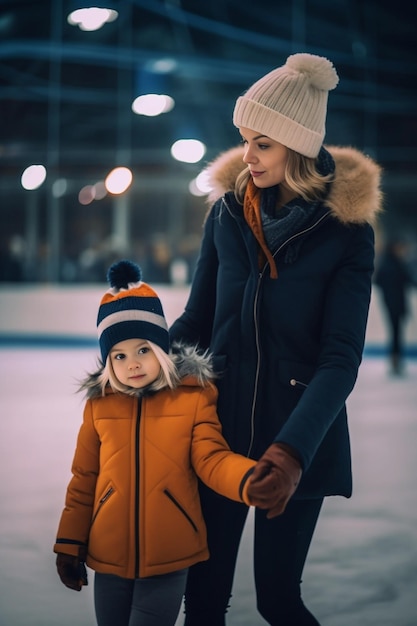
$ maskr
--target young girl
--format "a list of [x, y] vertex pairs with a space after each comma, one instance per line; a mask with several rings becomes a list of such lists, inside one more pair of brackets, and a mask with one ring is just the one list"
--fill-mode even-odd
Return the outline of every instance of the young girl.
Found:
[[250, 504], [246, 494], [248, 480], [255, 462], [232, 452], [223, 438], [216, 410], [217, 391], [212, 381], [213, 375], [209, 358], [192, 348], [170, 348], [167, 325], [159, 298], [149, 285], [141, 282], [141, 268], [128, 261], [123, 261], [111, 266], [108, 276], [111, 287], [101, 301], [97, 320], [102, 366], [85, 380], [81, 388], [87, 391], [87, 400], [72, 467], [73, 476], [69, 484], [54, 549], [59, 577], [67, 587], [78, 591], [88, 582], [84, 562], [95, 571], [94, 598], [98, 626], [167, 626], [175, 624], [184, 592], [188, 566], [209, 558], [205, 525], [200, 506], [197, 477], [218, 493], [241, 503]]

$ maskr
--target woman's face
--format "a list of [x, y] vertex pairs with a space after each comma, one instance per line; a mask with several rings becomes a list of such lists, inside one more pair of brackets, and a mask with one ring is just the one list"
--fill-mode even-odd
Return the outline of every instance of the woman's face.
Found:
[[285, 170], [288, 157], [288, 150], [285, 146], [270, 138], [257, 132], [246, 128], [240, 127], [240, 132], [245, 148], [243, 159], [244, 163], [247, 165], [255, 185], [260, 188], [267, 188], [285, 182]]
[[141, 339], [129, 339], [118, 343], [112, 348], [109, 354], [114, 373], [116, 377], [122, 384], [138, 389], [145, 387], [155, 381], [159, 375], [161, 367], [159, 361], [147, 342]]

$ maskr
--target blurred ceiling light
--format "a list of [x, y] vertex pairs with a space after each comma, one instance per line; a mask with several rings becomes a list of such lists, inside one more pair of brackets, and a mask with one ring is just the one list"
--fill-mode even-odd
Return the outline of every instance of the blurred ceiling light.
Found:
[[46, 168], [42, 165], [31, 165], [24, 170], [21, 177], [21, 183], [23, 188], [27, 190], [34, 190], [38, 188], [42, 185], [46, 178]]
[[94, 185], [95, 195], [95, 200], [100, 200], [104, 198], [107, 194], [106, 186], [105, 185], [104, 181], [99, 181]]
[[79, 192], [78, 196], [78, 200], [80, 204], [85, 205], [92, 203], [95, 198], [95, 194], [94, 187], [91, 185], [87, 185], [82, 188]]
[[144, 65], [145, 71], [159, 74], [168, 74], [174, 72], [178, 66], [178, 62], [173, 58], [165, 57], [167, 58], [161, 58], [151, 61], [147, 61]]
[[171, 147], [171, 154], [175, 160], [190, 163], [196, 163], [202, 159], [206, 151], [206, 146], [201, 141], [193, 139], [183, 139], [175, 142]]
[[167, 95], [159, 94], [147, 94], [136, 97], [132, 104], [132, 109], [134, 113], [147, 116], [156, 116], [171, 111], [175, 105], [174, 99]]
[[88, 31], [94, 31], [99, 29], [106, 23], [111, 22], [116, 20], [118, 16], [118, 12], [114, 9], [107, 5], [112, 3], [100, 3], [104, 6], [81, 6], [87, 4], [81, 1], [77, 3], [78, 8], [69, 13], [67, 19], [68, 23], [74, 26], [78, 26], [81, 30]]
[[209, 179], [207, 170], [203, 170], [197, 177], [190, 182], [189, 186], [189, 190], [192, 195], [197, 196], [201, 196], [208, 195], [212, 189], [210, 182], [209, 184]]
[[56, 180], [55, 180], [53, 184], [52, 185], [52, 193], [53, 197], [58, 198], [64, 196], [67, 191], [68, 185], [67, 180], [64, 178], [60, 178]]
[[126, 167], [117, 167], [112, 170], [108, 175], [105, 180], [105, 186], [108, 192], [117, 195], [122, 193], [126, 191], [130, 185], [133, 179], [132, 173], [130, 169]]

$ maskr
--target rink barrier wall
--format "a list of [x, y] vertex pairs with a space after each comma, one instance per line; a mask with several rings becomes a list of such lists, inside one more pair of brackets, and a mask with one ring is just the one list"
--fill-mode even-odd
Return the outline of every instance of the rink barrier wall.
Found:
[[[0, 345], [59, 347], [98, 347], [97, 337], [95, 332], [98, 307], [104, 292], [102, 285], [89, 285], [78, 286], [59, 286], [9, 285], [0, 287]], [[387, 332], [379, 290], [375, 287], [372, 294], [365, 346], [365, 356], [386, 355]], [[163, 304], [165, 315], [169, 325], [182, 313], [189, 291], [189, 286], [154, 285]], [[417, 358], [417, 290], [413, 290], [410, 299], [410, 314], [407, 321], [405, 339], [407, 356]]]

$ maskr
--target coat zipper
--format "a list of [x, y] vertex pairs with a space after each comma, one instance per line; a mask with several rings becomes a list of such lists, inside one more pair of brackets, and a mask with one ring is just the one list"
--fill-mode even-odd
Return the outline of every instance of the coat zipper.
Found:
[[260, 353], [259, 332], [259, 328], [257, 320], [257, 304], [261, 283], [262, 271], [258, 277], [258, 281], [254, 299], [253, 311], [255, 330], [255, 338], [257, 358], [256, 365], [255, 377], [250, 420], [250, 429], [251, 433], [248, 451], [247, 452], [247, 457], [249, 457], [251, 453], [255, 435], [255, 412], [257, 396], [257, 392], [260, 370]]
[[140, 549], [139, 542], [139, 508], [140, 504], [139, 499], [139, 481], [140, 477], [139, 472], [139, 434], [141, 403], [140, 399], [138, 399], [137, 413], [136, 417], [135, 434], [135, 510], [135, 539], [136, 543], [135, 548], [135, 578], [139, 578], [139, 562], [140, 558], [139, 553]]
[[[255, 331], [255, 339], [257, 356], [257, 360], [251, 412], [250, 422], [251, 426], [251, 434], [249, 446], [247, 453], [248, 458], [250, 456], [255, 436], [255, 414], [258, 390], [260, 372], [261, 350], [260, 348], [258, 312], [258, 304], [260, 289], [265, 272], [268, 266], [267, 262], [259, 273], [257, 286], [254, 299], [253, 311]], [[318, 219], [315, 223], [290, 237], [281, 244], [273, 254], [274, 258], [284, 247], [294, 240], [313, 230], [318, 227], [320, 223], [329, 217], [330, 212], [327, 212]], [[293, 384], [291, 380], [289, 384]]]
[[291, 386], [301, 386], [305, 388], [307, 388], [308, 385], [307, 384], [293, 378], [289, 380], [289, 382]]

